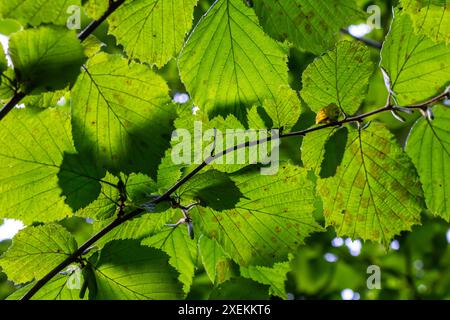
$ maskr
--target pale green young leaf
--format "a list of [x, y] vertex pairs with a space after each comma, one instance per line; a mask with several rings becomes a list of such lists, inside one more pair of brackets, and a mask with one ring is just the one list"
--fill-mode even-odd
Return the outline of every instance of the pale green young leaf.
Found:
[[258, 167], [253, 166], [230, 176], [245, 197], [236, 204], [236, 208], [219, 212], [208, 208], [195, 207], [191, 212], [194, 222], [208, 237], [216, 240], [230, 256], [233, 260], [242, 265], [271, 265], [275, 262], [285, 260], [288, 254], [296, 250], [310, 233], [323, 230], [313, 219], [315, 196], [315, 184], [308, 179], [306, 170], [290, 165], [285, 165], [279, 168], [278, 174], [269, 176], [261, 175]]
[[214, 240], [202, 235], [199, 240], [199, 253], [201, 257], [202, 263], [208, 276], [212, 283], [216, 285], [224, 282], [230, 279], [234, 275], [232, 267], [233, 262], [231, 260], [218, 243]]
[[[186, 294], [189, 293], [193, 280], [198, 253], [197, 245], [198, 237], [194, 239], [190, 239], [186, 226], [183, 224], [175, 228], [166, 227], [156, 234], [141, 241], [141, 245], [149, 246], [158, 249], [162, 250], [170, 256], [169, 262], [180, 274], [179, 279], [183, 284], [183, 289]], [[179, 214], [174, 216], [172, 223], [176, 223], [182, 217], [181, 210]]]
[[17, 20], [24, 24], [28, 24], [33, 26], [37, 26], [41, 24], [48, 24], [65, 25], [70, 15], [67, 11], [70, 6], [81, 6], [81, 0], [2, 0], [0, 3], [0, 15], [4, 18], [12, 18]]
[[160, 250], [139, 245], [139, 241], [125, 240], [123, 241], [114, 241], [107, 244], [102, 250], [99, 258], [94, 266], [97, 288], [97, 295], [89, 298], [102, 300], [126, 299], [130, 300], [163, 299], [180, 299], [184, 296], [181, 284], [178, 280], [178, 274], [169, 263], [169, 257]]
[[438, 0], [434, 1], [426, 0], [402, 0], [401, 4], [405, 13], [409, 15], [413, 22], [415, 32], [417, 33], [426, 35], [433, 40], [437, 42], [444, 42], [448, 44], [450, 41], [450, 8], [449, 3], [445, 0]]
[[167, 84], [147, 66], [131, 63], [119, 56], [100, 53], [89, 60], [72, 91], [72, 101], [73, 131], [75, 144], [80, 152], [92, 153], [99, 163], [104, 166], [113, 173], [143, 172], [155, 177], [157, 168], [165, 150], [169, 145], [169, 136], [175, 114], [175, 109], [169, 97]]
[[255, 9], [265, 30], [272, 36], [282, 41], [286, 39], [299, 49], [311, 52], [318, 55], [331, 48], [337, 40], [340, 29], [346, 27], [359, 18], [364, 17], [364, 13], [360, 10], [354, 0], [328, 0], [324, 1], [304, 0], [259, 0], [254, 2]]
[[348, 236], [353, 239], [358, 238], [382, 242], [386, 246], [393, 237], [402, 231], [411, 230], [412, 226], [420, 223], [420, 216], [423, 206], [423, 194], [417, 174], [411, 161], [398, 145], [393, 136], [382, 124], [374, 123], [360, 132], [356, 129], [349, 130], [348, 138], [342, 162], [335, 176], [318, 180], [318, 189], [324, 201], [324, 214], [327, 225], [333, 226], [338, 236]]
[[17, 284], [28, 282], [34, 279], [39, 280], [77, 249], [77, 243], [71, 234], [63, 227], [55, 223], [33, 227], [28, 227], [22, 230], [14, 237], [12, 245], [7, 252], [0, 257], [0, 266], [7, 275], [10, 280]]
[[277, 263], [272, 267], [253, 266], [245, 267], [240, 267], [241, 276], [246, 278], [251, 279], [257, 282], [265, 285], [269, 285], [269, 293], [270, 295], [279, 297], [283, 299], [287, 299], [287, 295], [285, 283], [287, 279], [287, 273], [291, 271], [290, 262], [286, 260], [286, 262]]
[[110, 25], [109, 32], [117, 38], [118, 43], [124, 46], [125, 51], [129, 57], [161, 67], [165, 65], [169, 60], [179, 52], [182, 46], [186, 35], [192, 26], [193, 15], [194, 7], [198, 0], [134, 0], [128, 1], [109, 17], [108, 21]]
[[9, 52], [13, 63], [17, 78], [24, 91], [28, 93], [34, 90], [45, 91], [50, 91], [63, 89], [69, 84], [73, 83], [80, 71], [80, 68], [85, 59], [83, 48], [74, 31], [70, 31], [64, 28], [48, 27], [42, 27], [35, 29], [28, 29], [13, 34], [10, 39], [9, 46]]
[[312, 110], [316, 113], [331, 104], [337, 105], [341, 111], [349, 115], [354, 114], [359, 108], [365, 97], [371, 75], [373, 70], [373, 66], [368, 48], [364, 45], [358, 42], [341, 41], [332, 49], [309, 65], [302, 75], [303, 88], [301, 92], [301, 96]]
[[283, 132], [289, 132], [290, 130], [297, 122], [301, 112], [301, 102], [298, 97], [296, 92], [287, 86], [281, 86], [274, 99], [266, 99], [263, 104], [264, 109], [268, 115], [272, 120], [272, 128], [283, 129]]
[[281, 85], [287, 85], [287, 51], [286, 47], [278, 43], [265, 34], [259, 25], [258, 20], [253, 10], [245, 5], [242, 0], [220, 0], [215, 2], [208, 12], [200, 21], [191, 34], [179, 58], [179, 65], [181, 78], [192, 96], [195, 104], [207, 111], [210, 116], [233, 114], [241, 121], [245, 121], [246, 109], [257, 103], [261, 104], [267, 98], [274, 98]]
[[431, 122], [423, 118], [419, 119], [411, 130], [409, 137], [407, 141], [406, 150], [417, 169], [424, 191], [427, 207], [435, 214], [448, 221], [450, 220], [450, 133], [449, 125], [450, 121], [450, 114], [448, 107], [438, 106], [433, 109], [435, 120]]
[[443, 43], [436, 43], [425, 35], [415, 35], [411, 20], [409, 16], [396, 11], [394, 19], [389, 33], [384, 43], [382, 51], [382, 66], [387, 72], [390, 77], [391, 88], [395, 95], [398, 104], [405, 105], [421, 102], [435, 95], [449, 84], [450, 80], [448, 76], [450, 68], [450, 45], [448, 46]]

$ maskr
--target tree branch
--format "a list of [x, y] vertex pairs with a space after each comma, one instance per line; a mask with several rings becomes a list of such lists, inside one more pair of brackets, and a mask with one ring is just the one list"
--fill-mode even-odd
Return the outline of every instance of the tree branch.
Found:
[[341, 33], [347, 34], [348, 35], [359, 41], [360, 41], [372, 47], [380, 50], [382, 48], [382, 44], [372, 39], [363, 37], [358, 37], [351, 34], [348, 29], [341, 29]]
[[[78, 34], [78, 39], [82, 42], [91, 34], [95, 31], [97, 27], [103, 23], [117, 8], [123, 4], [127, 0], [120, 0], [114, 1], [110, 0], [110, 4], [108, 10], [97, 20], [92, 21], [87, 27]], [[0, 121], [27, 95], [22, 92], [17, 91], [8, 103], [7, 102], [0, 111]]]
[[[144, 209], [139, 208], [123, 216], [119, 216], [112, 222], [79, 247], [78, 249], [36, 283], [20, 300], [28, 300], [48, 282], [56, 275], [69, 265], [75, 262], [96, 242], [112, 230], [123, 223], [136, 217], [145, 212]], [[151, 201], [154, 205], [166, 201], [171, 201], [172, 194], [214, 160], [236, 150], [243, 148], [252, 146], [274, 140], [273, 136], [267, 138], [243, 143], [227, 149], [217, 154], [209, 156], [205, 161], [200, 164], [188, 174], [182, 178], [177, 182], [162, 195]], [[304, 136], [309, 133], [331, 127], [341, 126], [347, 123], [360, 122], [367, 118], [377, 114], [393, 110], [397, 108], [388, 102], [385, 106], [370, 112], [348, 118], [319, 126], [309, 128], [304, 130], [283, 134], [274, 139], [281, 139], [296, 136]], [[424, 109], [436, 103], [450, 98], [450, 85], [444, 92], [422, 103], [408, 106], [401, 108], [416, 109]]]

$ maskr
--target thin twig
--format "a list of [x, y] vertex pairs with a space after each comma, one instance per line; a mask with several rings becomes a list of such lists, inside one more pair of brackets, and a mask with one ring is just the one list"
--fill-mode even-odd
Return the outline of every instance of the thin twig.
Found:
[[[183, 185], [209, 164], [216, 159], [236, 150], [247, 147], [267, 142], [276, 139], [281, 139], [296, 136], [304, 136], [309, 133], [331, 127], [341, 126], [347, 123], [355, 122], [359, 123], [371, 116], [384, 112], [393, 110], [395, 107], [388, 102], [386, 105], [376, 110], [323, 125], [314, 127], [300, 131], [283, 134], [276, 138], [270, 137], [258, 140], [246, 142], [227, 149], [217, 154], [209, 156], [205, 161], [200, 164], [188, 174], [182, 178], [162, 195], [154, 199], [151, 203], [156, 204], [166, 201], [173, 202], [172, 194]], [[69, 265], [75, 262], [96, 242], [112, 230], [123, 223], [136, 217], [144, 213], [145, 209], [139, 208], [125, 215], [117, 217], [116, 219], [88, 240], [73, 253], [36, 283], [20, 300], [28, 300], [51, 279]], [[420, 104], [407, 106], [402, 108], [417, 109], [422, 109], [450, 97], [450, 86], [444, 92]]]
[[363, 37], [359, 37], [354, 35], [350, 33], [348, 29], [343, 29], [345, 28], [341, 29], [341, 33], [347, 34], [348, 35], [359, 41], [360, 41], [370, 46], [380, 50], [382, 48], [382, 44], [372, 39]]

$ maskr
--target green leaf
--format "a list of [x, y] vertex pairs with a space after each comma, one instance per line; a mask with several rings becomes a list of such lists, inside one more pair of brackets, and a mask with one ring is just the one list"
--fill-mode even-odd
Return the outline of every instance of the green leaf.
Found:
[[72, 213], [70, 207], [65, 204], [58, 182], [57, 175], [63, 160], [65, 152], [75, 152], [72, 142], [69, 109], [61, 107], [57, 109], [46, 109], [40, 112], [29, 108], [12, 110], [0, 124], [0, 143], [2, 147], [0, 151], [0, 216], [19, 219], [28, 224], [34, 221], [52, 221], [61, 219]]
[[439, 106], [433, 109], [435, 120], [431, 122], [423, 118], [419, 119], [412, 129], [407, 141], [406, 150], [417, 169], [424, 191], [427, 207], [435, 214], [443, 218], [447, 221], [450, 221], [450, 184], [450, 130], [448, 125], [450, 118], [448, 107]]
[[66, 10], [73, 5], [80, 7], [81, 5], [81, 0], [2, 0], [0, 3], [0, 16], [7, 18], [12, 18], [18, 20], [24, 24], [28, 24], [35, 26], [45, 23], [49, 24], [65, 25], [69, 15]]
[[214, 240], [202, 235], [199, 240], [199, 253], [201, 257], [203, 265], [207, 274], [209, 278], [213, 284], [220, 284], [228, 280], [233, 276], [232, 263], [229, 258], [219, 244]]
[[106, 245], [102, 250], [99, 258], [94, 267], [98, 291], [96, 297], [89, 297], [101, 300], [128, 299], [134, 300], [149, 299], [181, 299], [183, 295], [181, 284], [177, 279], [179, 274], [170, 266], [168, 256], [159, 250], [139, 245], [138, 241], [126, 240], [124, 241], [114, 241]]
[[217, 287], [212, 291], [209, 299], [212, 300], [268, 300], [268, 290], [267, 286], [265, 286], [251, 280], [240, 277], [238, 278], [233, 278]]
[[318, 189], [324, 200], [324, 214], [327, 225], [332, 225], [335, 229], [338, 236], [349, 236], [353, 239], [358, 238], [382, 242], [385, 246], [389, 245], [391, 239], [402, 231], [411, 229], [411, 225], [420, 224], [420, 214], [423, 206], [421, 186], [416, 172], [410, 160], [397, 144], [392, 134], [382, 124], [372, 123], [369, 128], [360, 132], [356, 129], [349, 130], [348, 139], [342, 163], [334, 177], [319, 180]]
[[444, 42], [448, 44], [450, 41], [450, 14], [449, 3], [445, 0], [438, 0], [434, 1], [426, 0], [402, 0], [401, 3], [404, 12], [409, 15], [413, 22], [415, 32], [417, 33], [426, 35], [433, 40], [437, 42]]
[[194, 7], [198, 0], [133, 0], [125, 3], [118, 10], [112, 14], [108, 20], [110, 26], [109, 33], [113, 34], [117, 39], [118, 43], [124, 46], [125, 51], [130, 58], [135, 58], [162, 68], [170, 59], [180, 51], [186, 34], [191, 29], [192, 25]]
[[306, 135], [303, 139], [301, 150], [302, 161], [305, 168], [313, 170], [316, 175], [320, 173], [324, 159], [326, 150], [325, 151], [325, 146], [329, 139], [334, 135], [337, 130], [336, 128], [326, 128], [324, 129], [315, 131], [310, 133]]
[[168, 88], [163, 79], [146, 66], [135, 63], [128, 64], [127, 60], [119, 56], [100, 53], [89, 60], [72, 91], [73, 129], [75, 144], [82, 153], [92, 153], [99, 163], [113, 173], [124, 172], [124, 173], [141, 172], [156, 176], [156, 171], [165, 150], [169, 145], [168, 137], [171, 131], [175, 110], [168, 95]]
[[74, 32], [63, 28], [42, 27], [37, 29], [27, 29], [23, 31], [15, 33], [11, 36], [9, 46], [9, 52], [16, 72], [17, 78], [26, 93], [36, 90], [43, 91], [49, 91], [63, 89], [69, 84], [74, 82], [80, 71], [80, 67], [85, 60], [83, 49]]
[[88, 0], [84, 7], [87, 15], [93, 19], [97, 20], [97, 19], [101, 18], [104, 13], [108, 10], [109, 6], [109, 0]]
[[0, 19], [0, 33], [7, 36], [11, 35], [11, 34], [22, 30], [23, 28], [21, 24], [17, 21], [13, 19]]
[[[185, 293], [189, 292], [191, 287], [195, 271], [195, 267], [197, 262], [197, 238], [193, 239], [190, 238], [185, 225], [181, 225], [174, 229], [167, 227], [153, 236], [144, 239], [140, 244], [162, 250], [167, 253], [170, 257], [169, 263], [180, 273], [179, 279], [183, 284], [183, 289]], [[175, 223], [182, 217], [180, 213], [172, 222]]]
[[119, 179], [108, 172], [105, 177], [101, 180], [107, 182], [101, 184], [101, 190], [98, 198], [91, 203], [87, 206], [78, 210], [75, 214], [80, 217], [91, 218], [98, 220], [102, 220], [110, 218], [117, 213], [117, 203], [118, 203], [120, 194], [117, 186]]
[[209, 11], [200, 21], [190, 36], [182, 51], [179, 60], [180, 74], [183, 81], [193, 98], [194, 103], [207, 111], [210, 116], [233, 114], [241, 121], [245, 121], [246, 108], [258, 102], [262, 104], [266, 98], [275, 98], [280, 86], [287, 85], [287, 69], [286, 48], [273, 40], [262, 31], [254, 11], [246, 6], [242, 0], [221, 0], [215, 2]]
[[9, 250], [0, 258], [0, 265], [10, 280], [18, 284], [27, 282], [34, 279], [39, 280], [77, 249], [77, 243], [71, 234], [64, 228], [57, 224], [54, 223], [35, 227], [28, 227], [19, 232], [13, 239], [13, 243]]
[[295, 91], [291, 89], [287, 86], [281, 86], [279, 90], [274, 99], [269, 99], [264, 101], [263, 106], [268, 115], [273, 121], [272, 128], [276, 128], [280, 129], [283, 128], [283, 132], [288, 132], [296, 123], [300, 115], [301, 111], [301, 102], [297, 95]]
[[[161, 213], [150, 213], [144, 214], [136, 218], [129, 220], [112, 230], [95, 244], [100, 247], [113, 240], [120, 240], [141, 239], [152, 236], [157, 233], [165, 227], [165, 224], [169, 222], [175, 214], [175, 210], [170, 209]], [[110, 218], [112, 219], [94, 222], [94, 232], [98, 232], [107, 225], [112, 222], [114, 218]]]
[[287, 279], [287, 274], [291, 269], [289, 261], [280, 263], [276, 263], [272, 268], [266, 267], [256, 266], [242, 267], [240, 268], [241, 274], [244, 277], [265, 285], [269, 285], [269, 293], [270, 295], [279, 297], [283, 299], [287, 299], [287, 294], [285, 286], [285, 283]]
[[66, 98], [67, 94], [67, 87], [66, 89], [54, 91], [46, 92], [40, 94], [28, 95], [21, 101], [26, 107], [38, 108], [42, 108], [57, 107], [58, 103], [63, 97]]
[[429, 38], [423, 35], [418, 35], [413, 32], [413, 28], [411, 20], [408, 15], [401, 14], [396, 10], [394, 20], [391, 26], [391, 29], [384, 43], [382, 51], [382, 66], [390, 76], [391, 88], [395, 95], [398, 104], [405, 105], [420, 102], [431, 97], [435, 96], [437, 92], [444, 89], [450, 82], [448, 75], [450, 67], [450, 47], [442, 43], [436, 43]]
[[272, 36], [282, 41], [286, 39], [299, 49], [311, 52], [317, 55], [332, 47], [336, 40], [341, 28], [346, 27], [359, 18], [364, 16], [363, 12], [359, 10], [357, 5], [354, 0], [333, 0], [321, 1], [299, 0], [265, 0], [263, 1], [254, 1], [255, 9], [265, 30]]
[[302, 160], [305, 168], [313, 170], [316, 175], [323, 178], [325, 177], [334, 176], [337, 167], [341, 162], [347, 140], [347, 127], [341, 128], [328, 128], [309, 133], [303, 138], [302, 147]]
[[373, 64], [371, 63], [370, 52], [366, 46], [358, 42], [340, 41], [336, 47], [317, 59], [307, 67], [302, 76], [303, 88], [301, 92], [301, 96], [312, 110], [316, 113], [331, 104], [334, 104], [340, 107], [341, 111], [349, 115], [354, 114], [359, 108], [365, 97], [369, 82], [373, 69]]
[[[8, 69], [8, 63], [6, 59], [6, 57], [3, 46], [0, 43], [0, 74], [1, 74]], [[4, 81], [3, 79], [0, 81]]]
[[238, 202], [235, 209], [218, 212], [208, 208], [202, 208], [196, 207], [191, 211], [194, 225], [199, 226], [208, 237], [216, 240], [230, 256], [233, 260], [242, 265], [271, 265], [275, 262], [285, 260], [288, 254], [297, 249], [311, 232], [321, 231], [323, 229], [313, 219], [315, 186], [307, 177], [307, 172], [300, 168], [289, 165], [282, 166], [277, 175], [269, 176], [261, 175], [258, 167], [253, 166], [230, 176], [245, 197]]
[[[71, 287], [69, 283], [74, 280], [69, 276], [62, 275], [58, 275], [54, 277], [37, 292], [30, 300], [80, 300], [79, 293], [80, 295], [80, 290], [78, 286]], [[7, 297], [7, 300], [18, 300], [22, 298], [26, 292], [30, 290], [36, 282], [32, 282], [16, 291], [14, 293]], [[87, 301], [87, 295], [83, 298]]]
[[232, 180], [230, 179], [228, 175], [213, 169], [200, 174], [196, 175], [185, 184], [178, 189], [177, 194], [184, 200], [191, 199], [197, 202], [204, 207], [208, 207], [214, 210], [220, 211], [234, 208], [236, 204], [243, 195]]

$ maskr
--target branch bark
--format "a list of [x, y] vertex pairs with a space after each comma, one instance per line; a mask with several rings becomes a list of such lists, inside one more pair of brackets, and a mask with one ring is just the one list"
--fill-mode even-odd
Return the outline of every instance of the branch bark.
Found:
[[[125, 222], [143, 214], [145, 210], [139, 208], [123, 216], [119, 216], [112, 222], [79, 247], [75, 252], [68, 257], [35, 284], [20, 300], [28, 300], [56, 275], [72, 263], [77, 261], [92, 245], [112, 230]], [[272, 136], [269, 138], [246, 142], [224, 150], [217, 154], [210, 156], [189, 173], [177, 182], [162, 195], [151, 201], [154, 205], [166, 201], [171, 201], [172, 194], [214, 160], [236, 150], [243, 148], [252, 146], [273, 140]], [[396, 107], [388, 102], [386, 105], [378, 109], [362, 114], [319, 126], [309, 128], [304, 130], [282, 134], [276, 139], [282, 139], [297, 136], [304, 136], [309, 133], [331, 127], [341, 126], [348, 123], [361, 122], [367, 118], [380, 113], [394, 110]], [[403, 107], [401, 108], [416, 109], [421, 109], [421, 110], [445, 99], [450, 99], [450, 86], [444, 92], [422, 103]]]
[[[78, 39], [82, 42], [91, 34], [119, 7], [127, 0], [121, 0], [113, 1], [111, 0], [108, 10], [97, 20], [92, 21], [87, 27], [78, 34]], [[0, 111], [0, 122], [23, 98], [27, 97], [25, 93], [17, 91], [8, 103], [7, 102]]]
[[374, 48], [381, 50], [382, 48], [382, 44], [376, 41], [369, 38], [362, 37], [358, 37], [351, 34], [348, 29], [341, 29], [341, 33], [347, 34], [348, 35], [359, 41], [360, 41]]

